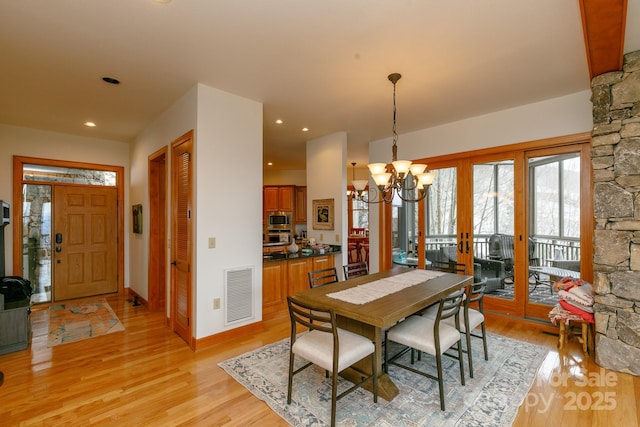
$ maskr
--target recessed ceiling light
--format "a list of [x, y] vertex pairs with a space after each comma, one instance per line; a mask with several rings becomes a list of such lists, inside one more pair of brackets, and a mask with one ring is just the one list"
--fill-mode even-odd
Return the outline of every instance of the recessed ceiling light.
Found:
[[274, 123], [279, 124], [283, 124], [283, 120], [279, 119], [278, 119], [274, 121], [276, 122]]
[[305, 127], [301, 129], [303, 130], [301, 131], [305, 132], [309, 131], [309, 129]]
[[94, 122], [86, 121], [88, 122], [84, 122], [84, 125], [88, 127], [96, 127], [96, 124]]
[[115, 85], [119, 85], [120, 83], [120, 81], [116, 78], [108, 76], [105, 76], [101, 78], [103, 81], [109, 84]]

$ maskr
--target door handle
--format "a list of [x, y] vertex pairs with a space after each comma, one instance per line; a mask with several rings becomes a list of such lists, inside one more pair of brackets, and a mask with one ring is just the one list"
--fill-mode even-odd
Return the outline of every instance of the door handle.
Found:
[[177, 261], [175, 260], [171, 262], [171, 265], [176, 266], [177, 265]]
[[55, 237], [55, 241], [57, 244], [61, 244], [62, 242], [62, 234], [60, 233], [56, 233]]

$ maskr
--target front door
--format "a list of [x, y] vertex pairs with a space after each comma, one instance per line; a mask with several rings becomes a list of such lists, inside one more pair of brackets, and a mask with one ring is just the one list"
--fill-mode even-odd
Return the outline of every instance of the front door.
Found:
[[52, 242], [54, 262], [53, 266], [54, 274], [53, 300], [58, 301], [95, 295], [117, 292], [117, 189], [111, 188], [54, 185], [54, 225]]

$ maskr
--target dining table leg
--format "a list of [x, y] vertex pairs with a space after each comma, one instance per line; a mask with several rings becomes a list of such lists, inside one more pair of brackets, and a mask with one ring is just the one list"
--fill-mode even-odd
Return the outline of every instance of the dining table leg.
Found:
[[[375, 352], [377, 364], [377, 380], [378, 396], [388, 401], [390, 401], [399, 394], [399, 390], [388, 374], [384, 373], [382, 367], [384, 354], [383, 353], [382, 345], [384, 337], [382, 328], [364, 323], [356, 320], [338, 316], [337, 320], [339, 327], [364, 336], [372, 340], [375, 345]], [[371, 375], [371, 355], [343, 371], [340, 375], [354, 383], [360, 382], [363, 374]], [[372, 382], [369, 382], [363, 387], [371, 392], [373, 386]]]

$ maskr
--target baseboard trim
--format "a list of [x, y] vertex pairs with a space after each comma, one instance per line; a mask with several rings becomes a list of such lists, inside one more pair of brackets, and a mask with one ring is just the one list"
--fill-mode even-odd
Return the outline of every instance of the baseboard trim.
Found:
[[262, 320], [254, 323], [223, 332], [198, 339], [196, 339], [193, 348], [196, 351], [211, 347], [225, 342], [232, 339], [264, 331], [264, 326]]

